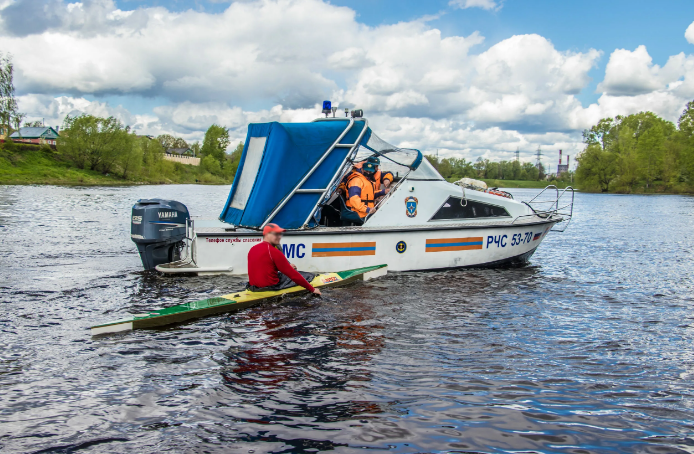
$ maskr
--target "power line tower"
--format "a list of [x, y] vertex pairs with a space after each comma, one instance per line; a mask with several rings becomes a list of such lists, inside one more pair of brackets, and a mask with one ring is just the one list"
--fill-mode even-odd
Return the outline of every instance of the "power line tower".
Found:
[[515, 159], [518, 163], [519, 161], [519, 153], [520, 155], [519, 147], [517, 147], [517, 149], [515, 153]]
[[538, 148], [536, 152], [536, 166], [539, 170], [541, 166], [542, 155], [543, 156], [540, 145]]

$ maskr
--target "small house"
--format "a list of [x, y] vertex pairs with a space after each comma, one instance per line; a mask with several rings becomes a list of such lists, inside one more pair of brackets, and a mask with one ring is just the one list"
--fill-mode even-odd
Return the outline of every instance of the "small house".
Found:
[[51, 127], [41, 126], [43, 127], [22, 127], [17, 131], [13, 132], [10, 136], [10, 139], [15, 142], [24, 143], [41, 144], [56, 145], [56, 142], [59, 137], [57, 130]]

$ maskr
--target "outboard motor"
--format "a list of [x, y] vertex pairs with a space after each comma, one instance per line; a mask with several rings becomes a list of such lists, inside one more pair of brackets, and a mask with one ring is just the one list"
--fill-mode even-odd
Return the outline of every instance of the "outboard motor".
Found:
[[187, 207], [183, 204], [176, 201], [157, 199], [141, 199], [132, 207], [131, 232], [131, 240], [136, 243], [145, 270], [152, 270], [158, 265], [171, 262], [179, 259], [178, 255], [183, 244], [182, 242], [186, 236], [186, 223], [190, 217]]

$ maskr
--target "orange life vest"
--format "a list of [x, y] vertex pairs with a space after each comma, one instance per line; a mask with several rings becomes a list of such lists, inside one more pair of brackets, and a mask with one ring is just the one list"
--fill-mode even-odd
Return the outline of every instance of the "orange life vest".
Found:
[[[346, 190], [347, 194], [346, 199], [346, 206], [363, 218], [373, 210], [374, 206], [374, 185], [368, 178], [358, 171], [353, 171], [347, 179], [346, 184]], [[360, 188], [359, 194], [350, 196], [350, 188]]]

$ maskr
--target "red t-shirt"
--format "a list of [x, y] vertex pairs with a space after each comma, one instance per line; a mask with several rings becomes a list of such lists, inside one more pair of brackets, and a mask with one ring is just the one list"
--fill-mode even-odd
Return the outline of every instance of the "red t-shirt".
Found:
[[282, 272], [298, 285], [303, 287], [312, 293], [315, 289], [294, 269], [281, 251], [264, 240], [251, 248], [248, 254], [248, 268], [249, 284], [256, 287], [261, 288], [275, 285], [279, 282], [278, 271]]

